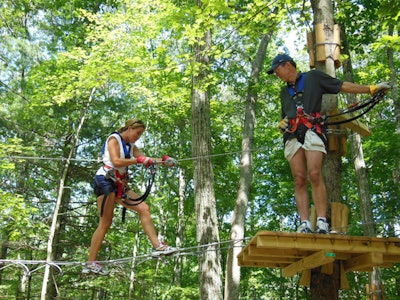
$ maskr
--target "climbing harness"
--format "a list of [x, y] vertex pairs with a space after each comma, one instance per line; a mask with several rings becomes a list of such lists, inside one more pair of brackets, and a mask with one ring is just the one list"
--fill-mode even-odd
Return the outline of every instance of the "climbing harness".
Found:
[[[105, 174], [105, 178], [113, 181], [117, 188], [116, 196], [122, 199], [123, 203], [129, 206], [136, 206], [145, 201], [149, 194], [151, 190], [154, 180], [156, 168], [154, 163], [147, 168], [149, 169], [151, 175], [148, 181], [148, 185], [144, 194], [136, 199], [128, 196], [126, 192], [130, 189], [127, 184], [128, 178], [128, 166], [123, 169], [119, 168], [115, 168], [106, 164], [103, 167]], [[120, 146], [120, 155], [128, 159], [131, 158], [132, 152], [132, 143], [126, 143], [118, 132], [114, 132], [110, 135], [117, 139]], [[104, 194], [101, 206], [100, 216], [103, 216], [105, 204], [110, 193], [114, 191], [108, 189]], [[107, 139], [102, 148], [102, 153], [104, 156], [108, 139]], [[124, 207], [122, 213], [122, 220], [125, 221], [126, 207]]]
[[[304, 84], [304, 80], [305, 74], [302, 74], [298, 81], [297, 91], [293, 86], [288, 86], [288, 90], [290, 95], [295, 102], [297, 113], [296, 117], [289, 120], [289, 128], [286, 129], [286, 132], [294, 134], [301, 143], [304, 139], [304, 131], [299, 133], [297, 132], [300, 125], [302, 125], [309, 129], [311, 129], [317, 133], [321, 137], [325, 144], [325, 137], [323, 134], [324, 128], [329, 125], [339, 125], [353, 121], [361, 117], [371, 110], [375, 105], [381, 101], [386, 94], [386, 90], [381, 90], [374, 94], [369, 101], [361, 104], [355, 104], [348, 109], [339, 113], [332, 115], [322, 115], [318, 112], [309, 114], [305, 113], [302, 101], [303, 100]], [[334, 121], [328, 121], [328, 119], [351, 113], [355, 112], [360, 110], [364, 110], [362, 112], [346, 120]]]
[[304, 72], [300, 77], [297, 82], [297, 91], [293, 85], [288, 86], [288, 92], [292, 99], [295, 103], [297, 113], [295, 118], [289, 119], [289, 127], [285, 131], [294, 135], [300, 143], [304, 144], [305, 135], [307, 130], [310, 129], [314, 131], [323, 141], [326, 147], [328, 143], [324, 134], [324, 125], [322, 121], [320, 112], [312, 113], [309, 114], [304, 112], [303, 100], [304, 86], [304, 80], [306, 75]]
[[[110, 168], [108, 169], [105, 177], [114, 181], [117, 186], [117, 197], [122, 199], [123, 203], [129, 206], [136, 206], [140, 204], [146, 200], [151, 191], [154, 182], [156, 171], [156, 163], [152, 163], [147, 169], [149, 171], [150, 175], [148, 179], [147, 186], [144, 194], [136, 198], [131, 197], [126, 193], [130, 190], [126, 183], [128, 179], [128, 172], [125, 172], [122, 176], [117, 170]], [[106, 194], [102, 200], [101, 211], [102, 216], [106, 198]], [[122, 214], [122, 222], [124, 222], [126, 213], [126, 207], [123, 207]]]
[[288, 90], [290, 95], [295, 102], [296, 108], [297, 113], [296, 118], [291, 119], [289, 122], [291, 129], [287, 132], [294, 133], [300, 124], [304, 124], [307, 128], [315, 130], [317, 134], [322, 134], [322, 130], [321, 125], [318, 121], [321, 117], [320, 112], [308, 114], [304, 112], [303, 100], [304, 86], [304, 82], [305, 74], [301, 74], [300, 79], [299, 77], [298, 83], [297, 92], [293, 86], [288, 86]]

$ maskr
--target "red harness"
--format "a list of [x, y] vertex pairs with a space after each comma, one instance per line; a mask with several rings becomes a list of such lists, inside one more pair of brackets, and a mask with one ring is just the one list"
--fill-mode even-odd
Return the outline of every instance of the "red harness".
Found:
[[111, 170], [114, 169], [110, 166], [106, 165], [104, 165], [104, 169], [107, 170], [107, 171], [110, 176], [110, 177], [115, 183], [117, 187], [117, 198], [121, 198], [123, 194], [125, 185], [124, 181], [127, 177], [127, 174], [129, 173], [125, 172], [126, 173], [122, 174], [117, 170]]
[[297, 108], [297, 113], [296, 117], [289, 120], [290, 129], [287, 130], [288, 132], [293, 133], [298, 129], [299, 124], [304, 124], [308, 129], [312, 129], [315, 126], [316, 133], [322, 134], [322, 130], [320, 122], [316, 121], [321, 118], [321, 116], [320, 112], [313, 113], [309, 114], [305, 114], [303, 108], [301, 106]]

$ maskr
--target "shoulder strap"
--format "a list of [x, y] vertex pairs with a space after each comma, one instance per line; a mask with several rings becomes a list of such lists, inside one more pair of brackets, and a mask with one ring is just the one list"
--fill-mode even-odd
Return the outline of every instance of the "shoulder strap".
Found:
[[[113, 132], [109, 135], [112, 136], [114, 136], [118, 141], [124, 152], [125, 156], [125, 158], [130, 158], [131, 156], [131, 143], [126, 144], [121, 136], [118, 132]], [[107, 144], [108, 138], [105, 143], [103, 145], [102, 150], [102, 154], [106, 153], [105, 152], [106, 142]]]
[[304, 92], [304, 83], [305, 73], [302, 73], [298, 81], [297, 86], [297, 91], [292, 87], [294, 86], [288, 86], [288, 90], [290, 95], [292, 98], [298, 94]]

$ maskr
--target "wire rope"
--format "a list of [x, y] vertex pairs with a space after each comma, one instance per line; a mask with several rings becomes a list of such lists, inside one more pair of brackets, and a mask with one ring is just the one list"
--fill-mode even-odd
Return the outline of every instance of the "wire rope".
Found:
[[[196, 255], [199, 256], [208, 251], [214, 251], [221, 250], [220, 245], [233, 244], [233, 245], [247, 240], [251, 238], [244, 238], [242, 239], [230, 240], [188, 247], [179, 248], [176, 253], [172, 253], [171, 255], [161, 255], [155, 256], [151, 253], [138, 255], [133, 257], [122, 258], [111, 260], [99, 261], [99, 263], [106, 265], [118, 265], [127, 263], [136, 262], [135, 266], [152, 259], [172, 258], [180, 256]], [[0, 271], [11, 266], [17, 266], [22, 268], [25, 274], [29, 276], [36, 271], [37, 271], [48, 265], [57, 270], [59, 275], [63, 275], [62, 268], [60, 267], [75, 266], [83, 266], [87, 262], [75, 261], [51, 261], [51, 262], [44, 260], [26, 260], [0, 259]], [[32, 270], [27, 265], [40, 265]], [[228, 249], [231, 247], [225, 247], [224, 249]], [[210, 247], [215, 249], [209, 249]]]

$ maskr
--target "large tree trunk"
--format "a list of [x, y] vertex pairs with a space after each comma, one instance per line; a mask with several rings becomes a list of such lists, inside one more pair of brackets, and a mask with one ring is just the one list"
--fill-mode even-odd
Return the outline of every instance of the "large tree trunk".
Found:
[[[314, 26], [317, 24], [323, 24], [325, 39], [325, 50], [326, 56], [325, 61], [316, 61], [315, 66], [319, 69], [332, 76], [335, 77], [335, 67], [332, 46], [334, 42], [334, 20], [332, 2], [329, 0], [312, 0], [311, 2], [314, 15]], [[324, 160], [323, 170], [327, 193], [328, 207], [331, 202], [341, 202], [342, 197], [340, 184], [342, 167], [341, 162], [341, 155], [340, 151], [329, 151]], [[320, 268], [313, 269], [312, 274], [310, 287], [311, 293], [311, 299], [319, 300], [324, 299], [338, 299], [338, 294], [337, 290], [340, 286], [338, 282], [339, 275], [336, 273], [341, 271], [338, 266], [339, 262], [336, 260], [333, 274], [329, 275], [321, 273]], [[323, 114], [337, 107], [337, 99], [336, 95], [324, 95], [322, 103], [322, 112]], [[339, 137], [332, 135], [327, 139], [338, 139]], [[327, 290], [332, 292], [326, 293]], [[336, 141], [338, 145], [341, 143]]]
[[[388, 64], [391, 71], [390, 73], [391, 79], [390, 83], [392, 87], [391, 95], [394, 102], [395, 113], [396, 121], [396, 133], [400, 135], [400, 101], [399, 96], [398, 83], [396, 75], [396, 70], [394, 60], [394, 50], [392, 47], [388, 47], [387, 52], [388, 60]], [[396, 168], [393, 172], [393, 176], [394, 186], [397, 187], [397, 199], [400, 199], [400, 160], [398, 160]], [[388, 35], [393, 37], [394, 31], [394, 25], [390, 23], [388, 30]], [[397, 293], [400, 299], [400, 280], [396, 279], [397, 284], [398, 288]], [[397, 25], [397, 34], [400, 34], [400, 27]]]
[[262, 69], [263, 64], [267, 47], [271, 37], [271, 32], [267, 35], [263, 35], [261, 39], [255, 60], [252, 67], [252, 72], [249, 84], [248, 90], [242, 142], [242, 153], [240, 169], [239, 187], [232, 219], [231, 235], [232, 245], [229, 249], [226, 266], [225, 291], [225, 300], [232, 300], [239, 299], [240, 269], [236, 258], [241, 250], [242, 242], [244, 237], [245, 217], [250, 196], [250, 190], [253, 176], [252, 171], [252, 152], [254, 141], [254, 131], [256, 120], [256, 114], [257, 92], [255, 87], [259, 80], [259, 75]]
[[[371, 196], [369, 186], [369, 178], [364, 158], [361, 138], [360, 134], [353, 132], [350, 136], [349, 140], [353, 158], [360, 202], [360, 208], [362, 219], [364, 236], [376, 236], [373, 216]], [[344, 80], [354, 82], [354, 79], [350, 51], [348, 47], [347, 38], [345, 31], [344, 25], [342, 25], [342, 52], [347, 55], [348, 58], [344, 60], [343, 64]], [[374, 267], [372, 272], [369, 273], [369, 287], [382, 287], [381, 271], [379, 267]], [[349, 106], [357, 102], [357, 97], [353, 94], [348, 94], [347, 97]], [[380, 288], [378, 288], [379, 292], [374, 294], [374, 299], [379, 300], [383, 300], [383, 294]]]
[[[203, 37], [195, 44], [195, 62], [198, 66], [199, 70], [193, 77], [192, 104], [191, 112], [192, 116], [192, 154], [194, 158], [194, 189], [197, 226], [197, 242], [203, 254], [199, 259], [200, 289], [200, 299], [209, 300], [209, 299], [218, 300], [222, 299], [222, 288], [218, 226], [216, 210], [214, 187], [214, 177], [211, 159], [211, 140], [210, 109], [209, 90], [207, 80], [207, 76], [209, 72], [209, 58], [206, 50], [211, 48], [211, 34], [210, 30], [206, 30]], [[196, 5], [201, 6], [201, 2], [199, 0]]]
[[[394, 61], [394, 51], [393, 47], [388, 47], [387, 50], [388, 64], [391, 71], [390, 74], [390, 83], [392, 87], [391, 92], [391, 96], [394, 102], [395, 115], [396, 119], [396, 133], [400, 135], [400, 104], [398, 84], [395, 64]], [[398, 160], [397, 165], [393, 173], [394, 186], [397, 187], [397, 199], [400, 199], [400, 160]], [[394, 25], [390, 23], [388, 30], [388, 36], [394, 36]], [[400, 34], [400, 28], [398, 25], [397, 30], [397, 34]]]

